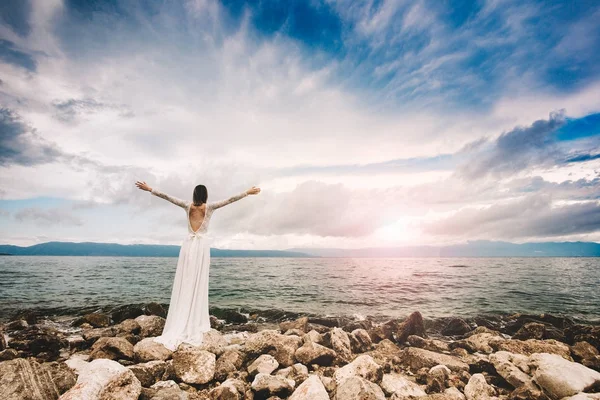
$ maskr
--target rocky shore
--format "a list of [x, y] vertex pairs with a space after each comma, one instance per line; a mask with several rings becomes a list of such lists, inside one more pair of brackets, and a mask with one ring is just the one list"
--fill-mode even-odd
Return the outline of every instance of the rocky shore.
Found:
[[313, 400], [446, 399], [451, 400], [520, 399], [600, 399], [600, 326], [577, 323], [569, 318], [546, 315], [514, 315], [502, 317], [456, 318], [426, 320], [416, 311], [405, 319], [377, 320], [294, 315], [273, 311], [250, 313], [211, 309], [211, 330], [206, 333], [202, 346], [182, 345], [173, 353], [151, 339], [163, 331], [165, 312], [164, 305], [151, 303], [94, 312], [57, 322], [30, 311], [19, 312], [0, 328], [0, 399], [73, 400], [270, 399]]

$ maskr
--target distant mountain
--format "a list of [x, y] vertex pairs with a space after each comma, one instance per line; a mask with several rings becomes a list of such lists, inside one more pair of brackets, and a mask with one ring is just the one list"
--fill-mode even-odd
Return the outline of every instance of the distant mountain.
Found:
[[299, 251], [321, 257], [453, 257], [600, 257], [600, 244], [593, 242], [549, 242], [516, 244], [508, 242], [494, 241], [470, 241], [465, 244], [445, 246], [414, 246], [383, 248], [340, 249], [322, 248], [295, 248], [286, 250], [293, 251]]
[[[120, 256], [143, 257], [178, 257], [181, 246], [171, 245], [145, 245], [141, 244], [131, 245], [125, 245], [110, 243], [83, 242], [79, 243], [69, 242], [48, 242], [25, 247], [16, 246], [10, 245], [0, 245], [0, 253], [12, 255], [33, 255], [56, 256]], [[305, 253], [290, 251], [264, 250], [228, 250], [212, 248], [210, 250], [212, 257], [315, 257]]]

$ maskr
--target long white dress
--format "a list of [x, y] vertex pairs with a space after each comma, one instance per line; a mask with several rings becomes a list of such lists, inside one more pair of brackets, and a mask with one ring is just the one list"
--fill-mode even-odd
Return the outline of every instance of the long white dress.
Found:
[[200, 227], [195, 232], [191, 226], [189, 216], [191, 201], [185, 201], [161, 192], [153, 188], [151, 194], [163, 198], [184, 209], [186, 213], [188, 235], [184, 239], [180, 249], [166, 322], [162, 334], [153, 340], [161, 343], [167, 348], [173, 351], [183, 342], [195, 345], [201, 345], [203, 338], [203, 333], [210, 330], [210, 323], [208, 301], [208, 288], [210, 257], [210, 244], [213, 239], [207, 232], [212, 213], [217, 209], [247, 196], [245, 192], [217, 202], [208, 202], [204, 218]]

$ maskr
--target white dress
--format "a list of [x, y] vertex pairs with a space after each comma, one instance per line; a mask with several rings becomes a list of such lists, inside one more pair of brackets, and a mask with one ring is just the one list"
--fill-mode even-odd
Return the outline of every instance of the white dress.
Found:
[[207, 231], [212, 213], [217, 209], [247, 196], [245, 192], [218, 202], [208, 202], [204, 219], [197, 231], [193, 231], [189, 218], [189, 213], [192, 202], [183, 200], [170, 196], [153, 188], [151, 194], [163, 198], [184, 209], [186, 213], [187, 226], [188, 234], [183, 241], [180, 249], [166, 322], [162, 334], [153, 340], [162, 344], [167, 348], [173, 351], [183, 342], [195, 345], [201, 345], [203, 338], [203, 333], [211, 329], [210, 323], [208, 301], [208, 289], [210, 254], [210, 244], [213, 238], [207, 235]]

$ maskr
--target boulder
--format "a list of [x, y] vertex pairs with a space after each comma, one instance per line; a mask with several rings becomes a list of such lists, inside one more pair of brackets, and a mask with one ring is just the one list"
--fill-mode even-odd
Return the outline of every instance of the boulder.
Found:
[[300, 363], [297, 363], [293, 365], [280, 370], [276, 372], [276, 375], [281, 376], [288, 379], [293, 379], [298, 387], [304, 380], [308, 378], [308, 368], [304, 365]]
[[380, 387], [376, 384], [358, 376], [352, 376], [342, 382], [342, 384], [337, 387], [335, 395], [332, 399], [336, 400], [385, 400], [385, 395]]
[[425, 339], [419, 336], [410, 335], [407, 340], [410, 346], [421, 348], [432, 351], [437, 352], [449, 352], [450, 350], [448, 343], [435, 339]]
[[140, 315], [134, 319], [140, 325], [140, 336], [144, 338], [149, 337], [161, 336], [166, 320], [160, 316], [152, 315]]
[[190, 346], [180, 345], [178, 349], [172, 354], [174, 374], [180, 380], [186, 383], [193, 384], [203, 384], [211, 381], [214, 377], [215, 372], [216, 358], [215, 354], [200, 349], [194, 346]]
[[90, 360], [98, 359], [102, 358], [114, 360], [124, 359], [127, 360], [132, 360], [134, 356], [134, 346], [124, 338], [120, 337], [102, 337], [95, 342], [91, 349], [90, 356]]
[[571, 348], [571, 353], [574, 360], [579, 361], [588, 359], [592, 359], [599, 354], [598, 350], [593, 346], [587, 342], [583, 341], [575, 343]]
[[110, 316], [102, 313], [91, 313], [83, 316], [73, 321], [72, 326], [80, 326], [84, 323], [90, 324], [93, 328], [98, 328], [110, 326], [111, 320]]
[[344, 380], [354, 376], [358, 376], [360, 377], [376, 383], [381, 381], [383, 374], [383, 368], [373, 360], [371, 356], [363, 354], [357, 357], [350, 363], [336, 370], [333, 376], [338, 386], [342, 384]]
[[329, 346], [335, 351], [337, 356], [342, 362], [346, 363], [350, 361], [352, 357], [352, 353], [350, 339], [347, 332], [340, 328], [336, 327], [324, 335], [324, 342], [331, 345]]
[[141, 398], [140, 396], [140, 400], [188, 400], [188, 394], [182, 390], [176, 382], [172, 380], [165, 381], [161, 381], [157, 382], [149, 388], [143, 388], [143, 393]]
[[79, 374], [76, 384], [68, 391], [61, 396], [59, 400], [137, 400], [141, 393], [141, 384], [132, 371], [114, 361], [107, 359], [97, 359], [90, 362], [88, 366]]
[[284, 321], [279, 324], [281, 331], [284, 332], [289, 331], [287, 330], [297, 329], [303, 332], [307, 332], [308, 324], [308, 317], [302, 317], [293, 321]]
[[349, 335], [351, 345], [351, 349], [353, 353], [362, 353], [371, 350], [373, 346], [371, 338], [368, 332], [364, 329], [354, 329]]
[[17, 351], [9, 348], [9, 349], [4, 350], [0, 351], [0, 361], [3, 361], [12, 360], [19, 357], [19, 355]]
[[377, 343], [383, 340], [393, 340], [394, 329], [397, 325], [390, 323], [386, 323], [384, 324], [376, 325], [368, 330], [369, 335], [373, 343]]
[[161, 317], [166, 318], [167, 314], [167, 312], [162, 304], [154, 302], [151, 302], [146, 304], [143, 308], [144, 313], [147, 315], [156, 315]]
[[16, 359], [14, 360], [0, 362], [0, 399], [7, 400], [17, 400], [21, 399], [32, 400], [55, 400], [63, 393], [75, 385], [76, 380], [76, 376], [66, 364], [62, 363], [46, 363], [40, 364], [32, 359]]
[[302, 363], [306, 365], [315, 364], [326, 366], [331, 365], [331, 364], [336, 356], [336, 352], [329, 348], [313, 342], [307, 341], [300, 347], [296, 350], [295, 355], [295, 359]]
[[156, 360], [160, 360], [164, 361], [170, 358], [173, 352], [165, 347], [162, 343], [156, 342], [153, 337], [149, 337], [141, 340], [133, 346], [134, 357], [137, 362], [146, 362]]
[[449, 355], [434, 352], [418, 348], [411, 348], [403, 349], [402, 358], [402, 363], [407, 366], [413, 371], [417, 371], [421, 368], [428, 368], [428, 369], [437, 365], [444, 365], [454, 372], [469, 371], [469, 365], [457, 358]]
[[401, 397], [407, 397], [412, 396], [416, 397], [421, 396], [426, 396], [426, 392], [417, 384], [406, 377], [402, 375], [394, 373], [389, 374], [384, 374], [382, 378], [380, 386], [388, 396], [395, 394]]
[[522, 354], [529, 356], [535, 353], [543, 353], [556, 354], [561, 356], [567, 360], [572, 361], [571, 356], [570, 357], [571, 351], [568, 345], [565, 344], [552, 339], [544, 340], [529, 339], [524, 341], [518, 340], [506, 340], [491, 342], [489, 343], [495, 351], [505, 351], [513, 353]]
[[569, 361], [558, 355], [541, 353], [543, 354], [533, 354], [530, 358], [530, 363], [535, 370], [533, 377], [534, 381], [553, 399], [560, 399], [564, 397], [572, 396], [580, 392], [586, 391], [588, 388], [600, 386], [600, 372], [595, 371], [580, 364]]
[[468, 384], [464, 387], [464, 394], [467, 400], [487, 400], [492, 398], [496, 394], [495, 389], [486, 382], [484, 375], [480, 374], [474, 374], [469, 380]]
[[228, 379], [220, 385], [213, 389], [209, 392], [210, 398], [216, 400], [242, 400], [244, 397], [245, 389], [244, 382], [240, 380], [236, 379]]
[[117, 331], [117, 333], [128, 333], [136, 335], [140, 333], [141, 329], [141, 328], [138, 322], [134, 319], [127, 319], [116, 325], [114, 327]]
[[405, 343], [410, 335], [415, 335], [420, 336], [425, 338], [427, 337], [421, 313], [417, 311], [412, 313], [404, 322], [399, 325], [396, 331], [396, 342], [401, 344]]
[[126, 367], [131, 370], [138, 379], [143, 387], [149, 387], [151, 386], [161, 379], [166, 369], [166, 361], [151, 361], [130, 366]]
[[470, 325], [464, 320], [460, 318], [452, 318], [445, 327], [441, 330], [442, 335], [447, 336], [456, 336], [463, 335], [472, 330], [471, 329]]
[[488, 354], [492, 353], [494, 350], [490, 343], [501, 342], [506, 340], [497, 333], [485, 331], [481, 332], [470, 334], [465, 338], [456, 342], [452, 343], [450, 347], [454, 348], [458, 347], [463, 348], [472, 353], [478, 352]]
[[198, 347], [203, 350], [213, 353], [218, 356], [222, 354], [228, 344], [222, 334], [218, 331], [214, 329], [210, 329], [210, 330], [203, 333], [202, 342]]
[[43, 354], [47, 360], [54, 360], [59, 357], [61, 349], [68, 348], [69, 344], [63, 334], [51, 328], [38, 326], [30, 326], [23, 330], [11, 333], [11, 340], [7, 343], [9, 347], [19, 351], [21, 357], [29, 357], [31, 356], [38, 357]]
[[279, 363], [275, 359], [274, 357], [268, 354], [264, 354], [260, 356], [249, 365], [247, 369], [248, 373], [253, 377], [259, 373], [270, 374], [274, 371], [279, 367]]
[[314, 343], [323, 344], [323, 336], [318, 332], [314, 330], [309, 331], [309, 332], [302, 336], [304, 344], [308, 341], [310, 341]]
[[115, 323], [119, 323], [127, 319], [133, 319], [139, 316], [144, 314], [144, 309], [143, 311], [142, 305], [135, 304], [133, 305], [128, 305], [120, 306], [112, 310], [111, 314], [111, 318]]
[[426, 377], [427, 391], [429, 393], [440, 393], [444, 391], [448, 385], [446, 383], [451, 375], [451, 371], [447, 367], [443, 365], [438, 365], [431, 368], [428, 372]]
[[225, 380], [232, 373], [238, 370], [242, 365], [245, 360], [245, 356], [242, 352], [235, 350], [226, 350], [216, 361], [215, 370], [215, 374], [214, 378], [218, 380]]
[[525, 364], [524, 369], [528, 372], [528, 367], [523, 359], [528, 360], [525, 356], [502, 351], [490, 355], [489, 359], [498, 374], [504, 378], [508, 383], [516, 389], [531, 382], [531, 377], [515, 364]]
[[290, 395], [293, 392], [295, 384], [293, 380], [284, 378], [280, 376], [276, 376], [260, 373], [255, 376], [251, 386], [256, 398], [266, 398], [270, 396], [281, 396], [285, 397]]
[[270, 354], [279, 362], [279, 364], [285, 367], [292, 365], [296, 362], [295, 353], [298, 348], [302, 345], [302, 339], [293, 335], [286, 336], [281, 334], [275, 330], [264, 330], [257, 333], [253, 334], [246, 340], [245, 347], [246, 352], [251, 355]]
[[329, 396], [327, 391], [324, 386], [320, 378], [316, 375], [311, 375], [306, 379], [296, 388], [293, 393], [287, 400], [329, 400]]
[[372, 357], [378, 364], [385, 368], [386, 371], [392, 369], [393, 366], [401, 364], [401, 360], [402, 350], [395, 344], [391, 340], [385, 339], [375, 345], [375, 349], [366, 353]]

